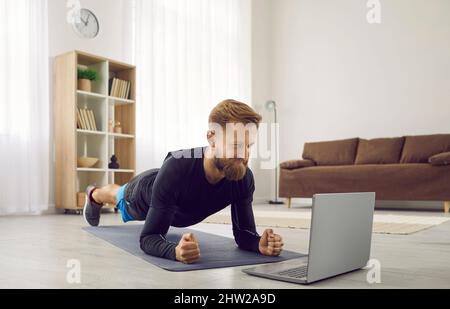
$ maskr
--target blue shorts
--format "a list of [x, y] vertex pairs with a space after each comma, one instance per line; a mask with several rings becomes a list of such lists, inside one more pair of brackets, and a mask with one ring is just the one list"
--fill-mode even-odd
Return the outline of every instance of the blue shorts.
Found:
[[126, 223], [126, 222], [135, 220], [132, 216], [128, 214], [126, 210], [125, 203], [129, 206], [129, 202], [124, 198], [125, 187], [126, 189], [127, 184], [124, 185], [120, 187], [118, 192], [116, 198], [118, 202], [117, 207], [120, 211], [122, 216], [123, 221]]

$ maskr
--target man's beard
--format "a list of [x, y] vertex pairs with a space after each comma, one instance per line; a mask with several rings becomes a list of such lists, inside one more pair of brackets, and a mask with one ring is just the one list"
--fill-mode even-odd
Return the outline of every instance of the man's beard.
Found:
[[217, 168], [221, 171], [223, 171], [225, 178], [230, 179], [228, 180], [236, 181], [241, 179], [245, 176], [248, 162], [248, 160], [240, 159], [232, 159], [214, 158], [214, 163]]

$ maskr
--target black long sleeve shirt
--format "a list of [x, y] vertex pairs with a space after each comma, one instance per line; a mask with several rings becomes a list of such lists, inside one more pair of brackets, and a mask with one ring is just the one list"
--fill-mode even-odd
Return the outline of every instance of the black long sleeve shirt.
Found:
[[256, 231], [254, 217], [252, 209], [253, 194], [255, 189], [253, 174], [248, 167], [245, 175], [241, 180], [233, 181], [224, 178], [216, 184], [211, 184], [207, 181], [203, 165], [203, 158], [206, 147], [200, 147], [174, 152], [170, 152], [166, 157], [153, 182], [150, 190], [145, 190], [142, 200], [149, 203], [148, 207], [135, 207], [133, 211], [142, 211], [142, 209], [148, 209], [143, 230], [140, 237], [140, 245], [143, 251], [150, 255], [176, 260], [175, 248], [177, 244], [166, 240], [165, 236], [170, 226], [179, 227], [186, 227], [200, 222], [209, 216], [231, 205], [232, 227], [235, 240], [239, 248], [250, 251], [259, 252], [259, 243], [260, 237]]

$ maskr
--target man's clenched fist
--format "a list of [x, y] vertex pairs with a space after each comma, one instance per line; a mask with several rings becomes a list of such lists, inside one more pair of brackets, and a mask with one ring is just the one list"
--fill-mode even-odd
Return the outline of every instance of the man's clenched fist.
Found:
[[277, 256], [281, 254], [282, 248], [284, 244], [280, 235], [276, 234], [274, 234], [272, 229], [266, 229], [260, 239], [259, 246], [259, 250], [261, 254], [268, 256]]
[[200, 251], [199, 246], [197, 241], [192, 233], [188, 233], [183, 235], [180, 241], [175, 250], [176, 252], [176, 260], [177, 260], [183, 263], [188, 264], [192, 263], [197, 260], [200, 256]]

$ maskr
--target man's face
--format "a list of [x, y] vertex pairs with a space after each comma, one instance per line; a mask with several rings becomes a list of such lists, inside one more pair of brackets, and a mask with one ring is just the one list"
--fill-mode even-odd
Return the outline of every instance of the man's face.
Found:
[[249, 160], [251, 146], [253, 145], [256, 138], [257, 132], [256, 127], [250, 126], [235, 126], [231, 128], [227, 127], [222, 134], [216, 135], [215, 152], [214, 161], [216, 168], [223, 172], [225, 177], [230, 180], [235, 181], [242, 179], [245, 175]]

